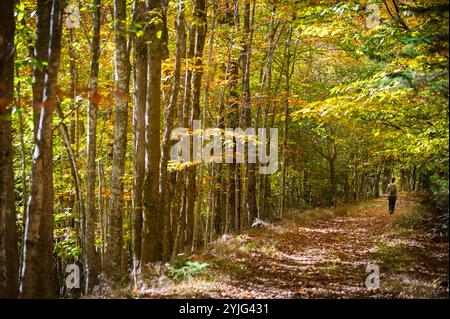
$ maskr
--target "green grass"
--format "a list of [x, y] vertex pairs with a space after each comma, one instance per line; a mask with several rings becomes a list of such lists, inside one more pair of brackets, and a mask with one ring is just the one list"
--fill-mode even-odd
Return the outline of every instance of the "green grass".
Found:
[[380, 243], [374, 253], [373, 257], [381, 264], [387, 269], [393, 271], [404, 271], [406, 270], [411, 271], [415, 271], [413, 264], [414, 260], [416, 259], [417, 249], [406, 246], [400, 244], [396, 245], [388, 245], [385, 243]]
[[394, 225], [397, 229], [410, 230], [420, 230], [423, 225], [424, 219], [430, 216], [427, 207], [421, 205], [416, 206], [408, 206], [404, 208], [404, 212], [400, 215], [397, 215], [394, 221]]
[[170, 278], [181, 281], [200, 275], [209, 265], [208, 263], [199, 263], [195, 261], [186, 261], [182, 264], [177, 266], [178, 267], [173, 266], [169, 266], [168, 269], [168, 273]]

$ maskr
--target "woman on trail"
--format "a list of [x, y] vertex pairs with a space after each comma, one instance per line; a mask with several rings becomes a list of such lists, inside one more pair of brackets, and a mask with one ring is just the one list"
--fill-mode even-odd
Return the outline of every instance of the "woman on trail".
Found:
[[391, 183], [389, 183], [387, 188], [388, 200], [389, 213], [391, 216], [394, 212], [397, 195], [397, 187], [395, 183], [395, 178], [392, 178], [392, 179]]

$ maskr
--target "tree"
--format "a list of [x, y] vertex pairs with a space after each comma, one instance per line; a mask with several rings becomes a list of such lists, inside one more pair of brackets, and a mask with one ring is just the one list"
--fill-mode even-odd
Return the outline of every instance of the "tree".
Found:
[[124, 206], [123, 197], [123, 177], [125, 173], [125, 166], [127, 131], [129, 82], [130, 74], [129, 51], [127, 46], [126, 23], [126, 0], [114, 0], [114, 22], [115, 44], [115, 84], [116, 88], [115, 95], [115, 114], [114, 133], [113, 154], [111, 180], [111, 193], [110, 204], [109, 227], [107, 253], [107, 261], [108, 272], [116, 277], [120, 275], [121, 269], [122, 248], [123, 242], [123, 210]]
[[146, 147], [146, 169], [144, 186], [143, 190], [144, 194], [144, 210], [141, 259], [142, 264], [154, 261], [161, 260], [162, 239], [164, 230], [164, 213], [161, 209], [160, 204], [159, 182], [160, 170], [159, 172], [160, 156], [160, 128], [161, 92], [161, 66], [163, 55], [162, 37], [164, 24], [163, 24], [165, 12], [164, 7], [164, 1], [150, 1], [148, 5], [149, 19], [151, 22], [149, 26], [148, 37], [149, 37], [147, 50], [148, 54], [147, 89], [147, 97], [146, 112], [147, 116]]
[[134, 266], [136, 269], [141, 257], [143, 206], [142, 194], [143, 196], [143, 186], [145, 170], [145, 118], [147, 85], [147, 45], [146, 40], [148, 37], [148, 27], [144, 26], [146, 9], [144, 1], [134, 1], [134, 10], [133, 23], [140, 26], [141, 35], [135, 34], [133, 40], [133, 62], [134, 66], [133, 71], [133, 87], [134, 85], [133, 94], [134, 98], [133, 105], [134, 151], [135, 160], [134, 163], [134, 172], [135, 176], [133, 189], [134, 193], [133, 198], [134, 217], [133, 226], [133, 250]]
[[19, 264], [17, 244], [17, 233], [14, 188], [13, 155], [13, 151], [11, 127], [11, 104], [13, 100], [14, 86], [14, 35], [15, 31], [14, 8], [14, 0], [9, 0], [0, 2], [0, 298], [13, 298], [17, 297], [18, 291], [18, 272]]
[[[253, 25], [255, 1], [253, 5], [252, 16], [251, 20], [250, 0], [247, 0], [244, 5], [244, 23], [245, 41], [243, 47], [242, 62], [244, 73], [242, 83], [242, 90], [243, 94], [242, 105], [242, 109], [241, 126], [245, 126], [245, 128], [251, 127], [251, 104], [250, 81], [250, 61], [252, 45], [253, 27], [251, 21]], [[247, 179], [244, 200], [246, 212], [251, 224], [258, 216], [258, 210], [256, 200], [256, 192], [255, 163], [248, 163], [246, 167], [246, 175]]]
[[62, 8], [61, 0], [50, 0], [50, 6], [47, 0], [38, 0], [37, 5], [37, 33], [35, 49], [35, 58], [41, 66], [46, 62], [46, 66], [41, 71], [37, 65], [34, 71], [35, 82], [33, 90], [34, 116], [35, 130], [35, 146], [33, 154], [32, 179], [28, 209], [26, 218], [24, 254], [20, 290], [21, 297], [25, 298], [38, 297], [55, 297], [55, 282], [53, 274], [53, 173], [52, 143], [53, 139], [52, 120], [56, 99], [55, 88], [57, 75], [59, 67], [61, 32], [62, 26], [61, 22]]
[[85, 232], [84, 254], [85, 290], [86, 294], [93, 288], [97, 281], [97, 276], [99, 271], [98, 258], [95, 247], [95, 230], [97, 217], [95, 199], [96, 169], [97, 147], [97, 120], [98, 106], [101, 97], [98, 91], [99, 61], [100, 49], [100, 10], [101, 0], [94, 0], [92, 7], [92, 35], [90, 43], [90, 63], [89, 86], [88, 114], [87, 155], [86, 182], [86, 197], [85, 224], [84, 228]]
[[177, 106], [180, 88], [182, 54], [185, 50], [186, 43], [184, 36], [185, 31], [184, 26], [185, 22], [183, 13], [184, 9], [184, 5], [182, 0], [179, 0], [178, 7], [178, 13], [176, 23], [176, 46], [173, 77], [172, 89], [169, 101], [165, 115], [165, 121], [162, 145], [162, 153], [160, 178], [161, 188], [161, 206], [164, 216], [164, 229], [162, 255], [163, 260], [169, 260], [171, 250], [170, 239], [170, 229], [169, 184], [168, 162], [170, 157], [170, 147], [171, 143], [170, 139], [170, 135], [174, 126], [175, 117]]
[[[203, 52], [205, 41], [207, 28], [206, 9], [207, 11], [206, 0], [196, 0], [194, 4], [194, 17], [193, 28], [195, 32], [193, 35], [195, 40], [194, 63], [194, 69], [192, 79], [192, 102], [191, 123], [193, 124], [195, 120], [200, 119], [200, 104], [201, 82], [203, 71], [203, 65], [202, 61], [203, 57]], [[192, 228], [192, 238], [187, 238], [193, 240], [187, 244], [191, 244], [191, 250], [194, 250], [197, 245], [198, 231], [200, 219], [198, 212], [196, 214], [192, 211], [196, 207], [192, 207], [195, 200], [195, 195], [191, 202], [192, 206], [189, 206], [188, 214], [194, 216]], [[188, 189], [194, 189], [196, 184], [195, 181], [195, 172], [196, 166], [189, 167], [188, 180]], [[202, 205], [199, 200], [196, 205]]]

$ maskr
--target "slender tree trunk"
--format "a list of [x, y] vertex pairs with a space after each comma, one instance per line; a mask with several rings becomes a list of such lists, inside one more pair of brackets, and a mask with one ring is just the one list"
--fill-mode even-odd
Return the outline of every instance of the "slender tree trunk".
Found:
[[17, 234], [15, 204], [14, 189], [13, 156], [13, 151], [11, 127], [11, 104], [13, 100], [14, 82], [14, 35], [15, 31], [14, 8], [14, 0], [7, 0], [0, 3], [0, 298], [16, 298], [18, 294], [18, 272], [19, 262], [17, 246]]
[[289, 26], [288, 37], [286, 41], [285, 59], [285, 88], [285, 92], [286, 96], [284, 102], [285, 106], [284, 111], [283, 140], [282, 160], [281, 167], [281, 181], [280, 200], [280, 204], [279, 218], [282, 218], [285, 210], [285, 190], [286, 186], [287, 146], [288, 131], [289, 111], [289, 103], [290, 81], [290, 63], [292, 32], [292, 26]]
[[180, 195], [181, 200], [178, 205], [174, 206], [174, 213], [176, 214], [175, 219], [175, 225], [174, 234], [175, 232], [171, 258], [173, 261], [176, 257], [181, 247], [183, 233], [184, 225], [184, 220], [183, 220], [185, 209], [184, 210], [185, 202], [185, 198], [183, 195], [185, 194], [184, 172], [180, 170], [177, 177], [177, 185], [175, 193]]
[[382, 182], [382, 194], [386, 194], [387, 192], [387, 187], [390, 182], [391, 175], [390, 160], [391, 159], [386, 159], [388, 160], [385, 160], [383, 165]]
[[[250, 62], [252, 43], [253, 30], [251, 25], [254, 17], [255, 2], [253, 3], [252, 20], [251, 19], [250, 0], [246, 0], [244, 6], [244, 26], [245, 40], [243, 54], [243, 68], [244, 72], [243, 77], [243, 86], [242, 115], [241, 123], [244, 129], [251, 127], [251, 105], [250, 82]], [[258, 215], [258, 209], [256, 201], [256, 188], [255, 163], [248, 163], [246, 166], [246, 175], [247, 179], [246, 186], [246, 190], [244, 198], [245, 211], [249, 221], [251, 224]]]
[[[236, 162], [237, 154], [237, 149], [235, 145], [234, 150], [234, 157], [235, 161], [234, 168], [234, 202], [234, 216], [231, 216], [232, 219], [233, 229], [238, 234], [240, 230], [240, 226], [242, 211], [242, 197], [243, 179], [242, 177], [245, 172], [244, 165]], [[239, 2], [240, 1], [236, 0], [234, 4], [234, 22], [235, 26], [236, 34], [241, 35], [240, 15], [240, 11]], [[242, 123], [242, 114], [239, 113], [239, 105], [236, 111], [236, 118], [234, 119], [235, 123], [230, 127], [238, 128]], [[241, 52], [238, 62], [239, 66], [242, 70], [246, 68], [245, 63], [246, 65], [245, 59], [242, 55], [242, 51]], [[237, 143], [238, 136], [235, 136], [233, 143]], [[244, 41], [240, 43], [245, 47], [248, 47], [244, 43], [246, 39], [242, 39]], [[242, 93], [244, 96], [245, 94], [243, 91]], [[244, 83], [245, 79], [241, 82]], [[243, 89], [243, 86], [240, 87]], [[246, 49], [242, 50], [245, 51]]]
[[[227, 195], [226, 202], [226, 221], [225, 232], [232, 232], [237, 230], [235, 221], [236, 205], [236, 165], [235, 161], [236, 157], [236, 149], [235, 140], [233, 137], [232, 144], [232, 163], [227, 164], [228, 171], [227, 172], [227, 186], [226, 191]], [[237, 102], [239, 98], [236, 86], [237, 86], [238, 76], [238, 65], [235, 61], [230, 62], [229, 77], [229, 91], [227, 105], [227, 125], [231, 128], [236, 127], [238, 123], [238, 104]]]
[[110, 187], [111, 187], [109, 226], [107, 241], [107, 267], [108, 273], [114, 277], [120, 277], [122, 248], [123, 242], [123, 210], [124, 206], [123, 195], [123, 183], [122, 179], [125, 172], [125, 166], [127, 131], [129, 82], [130, 73], [129, 54], [127, 46], [126, 25], [126, 0], [114, 0], [114, 7], [115, 57], [115, 87], [116, 85], [115, 100], [116, 104], [115, 111], [114, 138], [112, 168]]
[[[227, 185], [226, 186], [227, 181], [226, 170], [223, 165], [219, 164], [217, 165], [213, 164], [215, 175], [213, 192], [214, 208], [212, 214], [215, 222], [213, 227], [218, 235], [228, 231], [227, 203], [228, 195], [226, 191]], [[229, 38], [227, 38], [228, 44], [228, 50], [226, 59], [227, 63], [224, 63], [224, 75], [223, 80], [229, 84], [227, 85], [223, 85], [219, 96], [219, 102], [217, 121], [217, 127], [221, 130], [222, 138], [225, 130], [225, 123], [227, 119], [226, 113], [227, 111], [225, 99], [230, 90], [230, 72], [232, 60], [232, 49], [234, 44], [235, 28]], [[224, 17], [222, 12], [219, 11], [217, 20], [220, 25], [233, 25], [232, 15], [231, 2], [227, 1], [225, 11], [226, 16]], [[217, 2], [212, 4], [218, 6]], [[221, 5], [219, 9], [223, 9]]]
[[62, 121], [65, 117], [61, 109], [60, 105], [56, 102], [55, 107], [56, 111], [60, 117], [61, 121], [56, 127], [59, 131], [60, 136], [63, 141], [65, 150], [67, 154], [70, 164], [70, 168], [72, 175], [73, 180], [75, 189], [75, 194], [77, 205], [77, 209], [81, 217], [82, 213], [83, 210], [83, 202], [81, 184], [81, 180], [79, 174], [78, 165], [76, 159], [77, 155], [76, 155], [74, 150], [70, 141], [69, 130], [68, 126]]
[[[193, 203], [192, 198], [193, 194], [192, 190], [187, 190], [187, 168], [182, 170], [178, 174], [179, 183], [183, 184], [180, 191], [181, 196], [181, 200], [179, 218], [179, 222], [177, 226], [177, 231], [175, 243], [172, 256], [176, 258], [176, 252], [181, 251], [185, 248], [188, 241], [188, 237], [192, 238], [192, 227], [186, 227], [192, 224], [192, 219], [188, 212], [188, 204]], [[186, 57], [185, 63], [184, 87], [182, 109], [180, 103], [179, 114], [180, 122], [181, 126], [186, 128], [189, 127], [189, 121], [191, 109], [191, 90], [192, 68], [189, 63], [194, 56], [195, 46], [195, 37], [192, 36], [193, 32], [191, 28], [188, 49], [184, 52], [183, 56]]]
[[[174, 196], [176, 201], [172, 208], [173, 214], [173, 242], [172, 246], [171, 259], [175, 259], [183, 241], [182, 238], [184, 231], [184, 219], [183, 219], [185, 212], [184, 208], [185, 206], [185, 184], [185, 170], [178, 170], [176, 174]], [[185, 95], [179, 94], [177, 106], [177, 126], [184, 126], [184, 117]], [[181, 43], [180, 60], [182, 63], [186, 58], [186, 32], [184, 28], [182, 30], [177, 27], [177, 37], [179, 34]], [[186, 82], [180, 80], [180, 84], [183, 90]], [[186, 123], [188, 119], [186, 116]], [[184, 78], [187, 74], [186, 72]]]
[[[21, 182], [23, 190], [22, 191], [22, 200], [23, 212], [26, 212], [28, 208], [29, 184], [27, 180], [28, 173], [27, 158], [27, 152], [25, 144], [25, 135], [24, 112], [24, 106], [21, 102], [21, 98], [20, 81], [17, 85], [17, 98], [16, 103], [18, 111], [19, 133], [20, 144], [21, 166]], [[22, 227], [18, 230], [19, 234], [23, 235], [24, 231], [25, 218], [22, 216]], [[23, 260], [23, 256], [21, 253], [19, 256], [19, 269], [21, 268]], [[24, 243], [24, 239], [22, 235], [20, 239], [23, 248]], [[16, 76], [19, 77], [19, 73], [16, 67]]]
[[24, 262], [22, 269], [22, 280], [20, 288], [22, 298], [42, 297], [47, 298], [55, 296], [55, 281], [53, 273], [53, 263], [52, 259], [53, 247], [53, 175], [52, 142], [53, 138], [52, 125], [53, 110], [55, 103], [55, 87], [59, 63], [60, 52], [62, 4], [60, 0], [38, 0], [37, 5], [37, 32], [35, 57], [39, 61], [48, 61], [48, 65], [43, 72], [35, 70], [35, 84], [33, 90], [33, 96], [35, 111], [35, 135], [35, 147], [33, 155], [32, 180], [25, 230]]
[[[271, 90], [272, 84], [272, 61], [276, 46], [280, 37], [284, 30], [284, 26], [275, 38], [279, 23], [275, 24], [276, 7], [274, 5], [272, 9], [271, 23], [269, 39], [269, 49], [267, 55], [267, 64], [262, 72], [261, 85], [261, 92], [267, 92], [267, 102], [263, 114], [262, 127], [267, 129], [268, 121], [268, 114], [271, 107], [273, 105], [271, 99], [272, 94]], [[259, 217], [265, 219], [269, 217], [270, 184], [270, 176], [266, 174], [267, 175], [259, 175], [258, 199], [259, 209]], [[261, 109], [261, 95], [257, 100], [257, 109], [255, 123], [255, 131], [256, 133], [259, 126], [259, 120]], [[269, 142], [266, 148], [270, 148]]]
[[375, 198], [379, 198], [380, 194], [380, 180], [381, 172], [378, 168], [375, 174], [374, 183], [374, 196]]
[[410, 190], [412, 191], [416, 191], [416, 185], [417, 173], [417, 169], [416, 165], [413, 165], [411, 170], [412, 170], [411, 174], [410, 183]]
[[[78, 173], [76, 169], [77, 165], [80, 147], [80, 139], [82, 123], [80, 121], [80, 108], [75, 106], [78, 93], [77, 91], [78, 75], [78, 67], [76, 51], [74, 44], [74, 28], [69, 28], [68, 54], [69, 60], [70, 86], [70, 97], [74, 106], [74, 116], [71, 117], [70, 125], [68, 129], [65, 129], [68, 139], [62, 137], [67, 152], [74, 181], [75, 190], [75, 194], [71, 196], [71, 204], [74, 208], [75, 231], [77, 236], [77, 244], [80, 248], [81, 254], [84, 255], [85, 232], [84, 228], [85, 224], [84, 206], [82, 202], [81, 191], [79, 180], [77, 177]], [[61, 124], [58, 128], [60, 133], [64, 134], [62, 130], [64, 128]], [[62, 114], [59, 103], [57, 105], [57, 112]]]
[[[201, 82], [203, 71], [203, 53], [206, 35], [207, 22], [206, 17], [206, 0], [196, 0], [194, 6], [195, 41], [194, 62], [194, 68], [192, 80], [192, 102], [191, 123], [200, 119], [200, 104]], [[195, 209], [192, 202], [190, 208], [195, 210], [190, 213], [194, 215], [192, 233], [192, 241], [188, 242], [191, 246], [191, 252], [196, 246], [196, 242], [198, 237], [199, 223], [200, 218], [199, 209]], [[189, 172], [188, 184], [194, 190], [196, 186], [195, 179], [195, 170], [196, 166], [193, 166]], [[199, 200], [196, 205], [202, 205]], [[191, 198], [195, 201], [195, 195]], [[198, 183], [202, 183], [201, 179]]]
[[[195, 54], [196, 32], [197, 25], [193, 22], [189, 34], [189, 42], [188, 55], [186, 80], [185, 91], [184, 117], [185, 127], [189, 127], [192, 135], [194, 134], [193, 129], [193, 119], [198, 119], [198, 116], [194, 117], [192, 88], [193, 84], [192, 78], [193, 79], [195, 59]], [[193, 238], [194, 219], [195, 197], [195, 183], [196, 165], [191, 165], [186, 168], [185, 176], [186, 182], [185, 216], [186, 214], [186, 226], [185, 230], [186, 234], [185, 238], [186, 240], [185, 244], [190, 250]], [[191, 146], [191, 161], [193, 161], [192, 144]]]
[[349, 202], [349, 178], [348, 173], [345, 173], [344, 182], [344, 200], [346, 203]]
[[84, 228], [85, 232], [84, 255], [84, 263], [83, 267], [85, 275], [85, 293], [88, 294], [97, 282], [97, 276], [99, 271], [98, 258], [95, 247], [95, 228], [97, 217], [95, 201], [96, 171], [97, 143], [97, 121], [98, 105], [100, 101], [100, 96], [98, 92], [99, 59], [100, 49], [100, 10], [101, 0], [94, 0], [92, 10], [92, 39], [90, 45], [90, 64], [89, 87], [88, 115], [87, 126], [87, 166], [85, 179], [86, 185], [86, 191], [85, 224]]
[[330, 180], [332, 199], [332, 207], [336, 207], [337, 203], [337, 191], [336, 182], [335, 163], [335, 159], [330, 159], [328, 160], [329, 168]]
[[170, 136], [175, 118], [180, 87], [182, 53], [185, 52], [185, 48], [186, 44], [184, 35], [185, 31], [184, 26], [184, 14], [183, 16], [184, 6], [183, 1], [179, 0], [178, 9], [178, 13], [176, 25], [177, 32], [176, 39], [176, 47], [173, 80], [172, 89], [165, 117], [165, 122], [162, 145], [161, 175], [161, 208], [164, 215], [164, 223], [163, 246], [162, 259], [167, 261], [170, 257], [171, 246], [170, 243], [170, 227], [169, 186], [168, 162], [170, 159], [170, 147], [171, 145]]
[[[133, 225], [133, 260], [134, 272], [138, 268], [141, 256], [143, 212], [143, 202], [142, 198], [145, 173], [145, 118], [147, 85], [147, 42], [146, 44], [148, 30], [144, 27], [143, 34], [139, 36], [135, 35], [133, 51], [134, 69], [133, 73], [134, 77], [133, 85], [134, 85], [133, 93], [134, 99], [133, 124], [134, 132], [134, 170], [133, 205], [134, 212]], [[133, 22], [139, 24], [145, 23], [146, 16], [145, 2], [136, 0], [134, 4], [134, 13]]]
[[[208, 43], [208, 51], [206, 73], [206, 83], [204, 92], [203, 121], [206, 121], [205, 113], [209, 110], [210, 90], [210, 85], [211, 79], [214, 79], [216, 69], [214, 68], [213, 72], [210, 70], [212, 62], [215, 32], [216, 18], [217, 3], [213, 0], [212, 6], [213, 10], [211, 21], [211, 29], [209, 38]], [[214, 196], [215, 192], [215, 169], [214, 171], [215, 163], [210, 163], [209, 189], [207, 199], [206, 226], [204, 240], [205, 244], [211, 241], [213, 237], [214, 232], [215, 202]]]

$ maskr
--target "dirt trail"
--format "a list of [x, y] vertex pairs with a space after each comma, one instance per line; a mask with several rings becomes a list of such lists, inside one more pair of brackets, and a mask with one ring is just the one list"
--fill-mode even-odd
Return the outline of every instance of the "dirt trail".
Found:
[[[423, 209], [419, 204], [420, 198], [404, 195], [399, 198], [395, 214], [391, 216], [387, 215], [386, 198], [372, 200], [357, 206], [333, 211], [315, 210], [304, 212], [291, 212], [282, 222], [259, 229], [253, 229], [240, 236], [227, 237], [206, 247], [191, 259], [209, 263], [207, 279], [196, 279], [161, 290], [154, 289], [145, 293], [146, 297], [168, 297], [173, 296], [227, 298], [404, 298], [418, 297], [448, 298], [448, 288], [443, 288], [438, 285], [447, 278], [448, 268], [448, 237], [425, 232], [417, 223], [418, 218], [423, 218]], [[366, 265], [376, 263], [380, 268], [380, 288], [373, 290], [366, 289]]]

